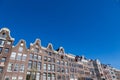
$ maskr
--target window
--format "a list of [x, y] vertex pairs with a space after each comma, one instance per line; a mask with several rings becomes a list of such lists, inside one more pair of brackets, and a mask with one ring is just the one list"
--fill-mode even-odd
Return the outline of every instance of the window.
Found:
[[69, 63], [69, 66], [71, 66], [71, 63]]
[[73, 72], [74, 72], [74, 68], [71, 68], [70, 71]]
[[83, 68], [83, 64], [82, 66], [80, 63], [79, 68]]
[[44, 56], [44, 61], [47, 61], [47, 56]]
[[33, 59], [33, 54], [31, 52], [30, 57], [30, 59]]
[[14, 69], [14, 71], [19, 71], [19, 64], [15, 64]]
[[62, 79], [63, 80], [65, 80], [65, 76], [63, 74]]
[[43, 73], [43, 80], [47, 80], [47, 74], [45, 73]]
[[16, 56], [16, 53], [14, 52], [12, 52], [10, 58], [11, 59], [13, 59], [14, 60]]
[[41, 80], [40, 77], [40, 73], [36, 73], [36, 80]]
[[65, 71], [65, 69], [63, 68], [61, 68], [62, 73], [66, 72]]
[[22, 54], [23, 53], [18, 53], [17, 56], [16, 60], [21, 60]]
[[66, 59], [67, 59], [67, 56], [63, 57]]
[[66, 80], [69, 80], [69, 76], [66, 76]]
[[51, 76], [50, 72], [49, 74], [48, 72], [48, 79], [46, 80], [50, 80]]
[[60, 57], [59, 53], [58, 55], [56, 55], [57, 58], [61, 58]]
[[22, 61], [26, 61], [27, 55], [25, 54], [23, 54], [22, 59]]
[[4, 56], [1, 60], [1, 62], [5, 62], [6, 60], [6, 58]]
[[61, 50], [59, 53], [60, 55], [64, 53], [62, 52]]
[[9, 41], [6, 43], [9, 45], [11, 45], [11, 42]]
[[61, 55], [61, 59], [64, 59], [64, 57], [65, 56]]
[[18, 51], [21, 52], [23, 51], [23, 47], [19, 47]]
[[51, 64], [48, 64], [48, 71], [51, 71]]
[[0, 45], [3, 46], [4, 45], [4, 41], [2, 40], [0, 40]]
[[76, 69], [78, 68], [75, 68], [75, 72], [76, 74], [78, 70]]
[[59, 74], [57, 77], [57, 80], [61, 80], [61, 76]]
[[58, 65], [57, 70], [57, 72], [60, 72], [61, 69]]
[[27, 72], [26, 79], [26, 80], [30, 80], [30, 72]]
[[50, 52], [48, 52], [48, 55], [51, 56], [53, 54]]
[[8, 66], [7, 71], [10, 72], [12, 71], [13, 67], [13, 63], [9, 63]]
[[64, 65], [64, 61], [61, 61], [61, 64]]
[[0, 67], [0, 73], [4, 72], [3, 71], [3, 67]]
[[51, 58], [48, 58], [48, 62], [51, 62]]
[[6, 38], [7, 37], [6, 33], [2, 33], [2, 38]]
[[31, 75], [32, 79], [30, 80], [35, 80], [35, 72], [32, 72]]
[[55, 58], [52, 58], [52, 62], [55, 63]]
[[20, 46], [24, 46], [23, 42], [22, 40]]
[[45, 50], [44, 53], [47, 54], [48, 54], [48, 51]]
[[40, 56], [38, 56], [38, 60], [42, 60], [42, 57]]
[[5, 80], [10, 80], [10, 77], [9, 76], [5, 76]]
[[44, 64], [43, 68], [46, 72], [47, 70], [47, 64]]
[[115, 76], [111, 76], [114, 78], [115, 78]]
[[9, 48], [5, 48], [4, 53], [8, 53], [9, 52]]
[[57, 60], [57, 64], [60, 64], [60, 60]]
[[35, 48], [34, 51], [35, 53], [39, 53], [39, 49], [37, 48]]
[[24, 64], [21, 64], [20, 68], [20, 72], [24, 72], [25, 68]]
[[55, 74], [52, 74], [52, 80], [55, 80]]
[[52, 64], [52, 70], [50, 70], [54, 72], [55, 70], [55, 66], [56, 65]]
[[29, 61], [28, 64], [28, 69], [31, 69], [32, 67], [32, 61]]
[[68, 73], [68, 69], [65, 69], [65, 72]]
[[34, 55], [34, 60], [37, 60], [37, 55]]
[[37, 70], [40, 71], [41, 69], [41, 62], [38, 62], [37, 65]]
[[2, 66], [6, 66], [4, 64], [6, 60], [6, 59], [7, 58], [3, 57], [0, 62], [1, 67]]
[[35, 69], [36, 71], [37, 67], [37, 62], [33, 62], [33, 69]]
[[2, 51], [2, 47], [0, 47], [0, 54]]
[[68, 66], [68, 62], [65, 62], [65, 66]]
[[17, 77], [12, 77], [12, 80], [17, 80]]
[[74, 78], [74, 74], [70, 74], [70, 78]]
[[23, 80], [23, 77], [18, 77], [18, 80]]

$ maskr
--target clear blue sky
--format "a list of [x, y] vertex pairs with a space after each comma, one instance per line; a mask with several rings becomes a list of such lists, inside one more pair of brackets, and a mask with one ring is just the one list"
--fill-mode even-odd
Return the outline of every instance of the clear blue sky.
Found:
[[72, 53], [76, 55], [84, 55], [88, 58], [94, 59], [98, 58], [102, 63], [109, 64], [117, 68], [120, 68], [120, 1], [118, 0], [0, 0], [0, 27], [4, 27], [4, 26], [8, 27], [11, 31], [11, 35], [16, 39], [15, 44], [20, 40], [18, 39], [25, 39], [27, 43], [28, 46], [30, 42], [34, 42], [35, 38], [40, 38], [43, 46], [47, 46], [47, 45], [50, 41], [53, 45], [55, 50], [56, 49], [61, 46], [63, 46], [67, 54], [68, 53]]

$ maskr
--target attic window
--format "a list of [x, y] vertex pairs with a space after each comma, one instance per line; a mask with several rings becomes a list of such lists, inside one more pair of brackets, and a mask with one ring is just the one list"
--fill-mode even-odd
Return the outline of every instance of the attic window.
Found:
[[6, 38], [6, 33], [2, 33], [2, 37], [5, 38]]
[[19, 50], [17, 51], [22, 52], [23, 51], [23, 47], [19, 47]]
[[23, 46], [25, 44], [22, 43], [19, 45]]
[[48, 49], [52, 50], [52, 46], [50, 45], [49, 44]]
[[24, 45], [23, 42], [22, 40], [20, 45], [23, 46]]
[[37, 41], [36, 45], [39, 46], [39, 43]]
[[64, 59], [64, 57], [65, 56], [61, 55], [61, 59]]
[[39, 53], [39, 49], [37, 48], [35, 48], [34, 51], [35, 53]]
[[64, 53], [63, 49], [61, 49], [59, 54], [64, 54]]

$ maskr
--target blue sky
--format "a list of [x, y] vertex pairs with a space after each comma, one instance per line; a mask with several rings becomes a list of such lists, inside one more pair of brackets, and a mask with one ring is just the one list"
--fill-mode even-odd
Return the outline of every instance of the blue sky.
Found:
[[49, 42], [53, 44], [54, 48], [55, 49], [56, 49], [61, 46], [63, 46], [65, 50], [66, 53], [72, 53], [76, 55], [84, 55], [88, 58], [94, 59], [98, 58], [101, 62], [106, 64], [110, 64], [115, 67], [120, 69], [120, 1], [118, 0], [0, 0], [0, 27], [7, 27], [11, 30], [11, 34], [15, 39], [15, 45], [19, 40], [20, 39], [24, 39], [26, 40], [28, 47], [30, 42], [34, 42], [36, 38], [40, 38], [43, 46], [47, 46]]

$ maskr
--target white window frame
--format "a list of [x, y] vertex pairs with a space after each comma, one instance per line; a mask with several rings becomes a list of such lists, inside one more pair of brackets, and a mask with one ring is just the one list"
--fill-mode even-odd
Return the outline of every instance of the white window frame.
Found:
[[19, 60], [19, 62], [22, 58], [22, 53], [18, 53], [16, 59], [17, 60]]
[[21, 52], [23, 52], [23, 47], [19, 47], [18, 51]]
[[17, 80], [17, 77], [13, 76], [15, 77], [12, 77], [12, 80]]
[[12, 52], [10, 58], [10, 59], [15, 60], [16, 56], [16, 52]]
[[22, 59], [22, 61], [26, 61], [27, 55], [25, 54], [23, 54]]

